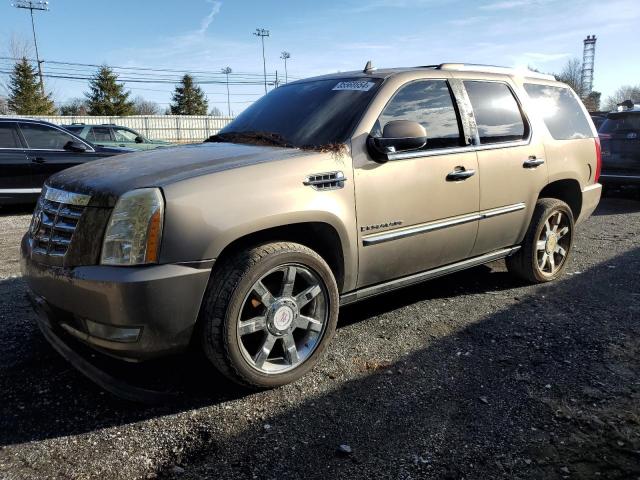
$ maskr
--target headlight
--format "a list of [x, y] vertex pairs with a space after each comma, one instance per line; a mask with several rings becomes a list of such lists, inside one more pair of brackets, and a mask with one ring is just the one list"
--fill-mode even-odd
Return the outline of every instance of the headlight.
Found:
[[104, 239], [101, 258], [101, 263], [105, 265], [135, 265], [157, 263], [158, 259], [162, 231], [164, 211], [164, 203], [162, 195], [158, 188], [145, 188], [128, 192], [120, 197], [111, 215]]

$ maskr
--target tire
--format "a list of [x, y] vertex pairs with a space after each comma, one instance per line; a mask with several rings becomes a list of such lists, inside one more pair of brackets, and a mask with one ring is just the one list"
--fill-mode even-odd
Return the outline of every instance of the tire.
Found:
[[[565, 269], [571, 250], [573, 242], [574, 224], [573, 214], [569, 206], [561, 200], [550, 198], [543, 198], [538, 200], [528, 229], [520, 249], [513, 255], [506, 258], [506, 265], [509, 272], [522, 279], [532, 283], [542, 283], [554, 280], [560, 276]], [[557, 219], [559, 224], [555, 225]]]
[[305, 375], [318, 361], [334, 334], [338, 317], [339, 295], [335, 279], [328, 265], [315, 251], [297, 243], [279, 242], [265, 244], [239, 251], [223, 260], [210, 279], [199, 317], [201, 342], [205, 355], [218, 371], [236, 383], [254, 389], [271, 388], [290, 383]]

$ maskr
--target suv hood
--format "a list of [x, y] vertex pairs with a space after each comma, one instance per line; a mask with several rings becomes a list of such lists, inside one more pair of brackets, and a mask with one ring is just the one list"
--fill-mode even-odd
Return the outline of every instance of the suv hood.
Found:
[[255, 164], [312, 154], [298, 149], [224, 143], [204, 143], [144, 151], [115, 156], [90, 162], [65, 170], [51, 177], [46, 183], [49, 186], [72, 192], [90, 194], [92, 198], [90, 205], [94, 206], [113, 207], [120, 196], [130, 190], [147, 187], [160, 187], [194, 177]]

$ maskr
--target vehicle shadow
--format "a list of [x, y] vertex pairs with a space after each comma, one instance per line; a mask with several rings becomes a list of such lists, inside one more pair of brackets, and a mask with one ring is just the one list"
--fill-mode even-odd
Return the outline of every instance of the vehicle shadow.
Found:
[[[328, 386], [321, 395], [311, 395], [283, 412], [245, 423], [239, 434], [197, 438], [178, 453], [166, 451], [161, 476], [172, 477], [176, 462], [187, 466], [196, 479], [215, 473], [219, 477], [298, 478], [302, 471], [343, 478], [381, 471], [393, 478], [407, 478], [429, 474], [437, 478], [488, 478], [494, 476], [514, 478], [560, 478], [567, 464], [579, 478], [627, 478], [640, 472], [640, 404], [640, 311], [633, 300], [640, 298], [640, 286], [634, 280], [640, 267], [640, 248], [585, 271], [545, 286], [507, 291], [507, 273], [482, 267], [414, 287], [344, 309], [340, 324], [343, 329], [399, 308], [399, 315], [391, 318], [390, 335], [407, 335], [406, 331], [392, 325], [418, 322], [410, 334], [419, 336], [419, 347], [392, 365], [373, 362], [354, 379], [344, 382], [327, 375]], [[161, 367], [181, 385], [184, 395], [175, 402], [153, 407], [131, 404], [104, 393], [72, 368], [50, 348], [36, 328], [30, 307], [21, 294], [25, 282], [18, 278], [0, 281], [0, 349], [0, 445], [6, 445], [82, 433], [208, 406], [249, 395], [223, 382], [201, 380], [212, 373], [192, 356]], [[431, 334], [432, 319], [411, 316], [413, 304], [448, 297], [493, 311], [443, 337]], [[497, 310], [479, 296], [490, 292], [511, 297], [505, 308]], [[217, 410], [215, 421], [224, 424], [238, 420], [238, 410]], [[296, 384], [257, 396], [282, 398], [308, 380], [303, 379]], [[338, 444], [349, 444], [355, 453], [335, 455]], [[400, 471], [388, 472], [388, 462], [400, 459]], [[317, 369], [331, 369], [331, 354]]]
[[[527, 296], [451, 334], [436, 339], [419, 327], [411, 331], [423, 338], [422, 347], [393, 364], [369, 369], [359, 378], [345, 382], [334, 381], [335, 386], [285, 411], [248, 425], [240, 434], [196, 447], [179, 459], [192, 479], [214, 474], [220, 478], [299, 478], [301, 472], [320, 478], [523, 478], [572, 478], [636, 478], [640, 473], [640, 308], [640, 285], [635, 281], [640, 264], [639, 248], [578, 274], [531, 290]], [[356, 306], [342, 313], [347, 322], [364, 320], [387, 310], [382, 299], [376, 306]], [[422, 291], [424, 300], [430, 298], [436, 281], [413, 290], [395, 294], [413, 303]], [[486, 282], [504, 276], [475, 271], [456, 280], [464, 285], [480, 273]], [[410, 313], [390, 320], [405, 325]], [[340, 444], [347, 444], [353, 453], [336, 451]], [[160, 478], [174, 476], [169, 467]], [[167, 466], [175, 464], [177, 458], [168, 458]], [[407, 335], [399, 327], [395, 335]]]
[[[0, 359], [0, 446], [81, 433], [110, 426], [133, 422], [227, 401], [247, 395], [251, 393], [233, 385], [213, 369], [199, 354], [191, 352], [141, 365], [118, 364], [115, 370], [130, 378], [143, 377], [158, 390], [171, 390], [176, 398], [168, 398], [159, 405], [149, 406], [122, 400], [102, 390], [78, 372], [49, 345], [37, 327], [36, 317], [26, 296], [26, 283], [20, 278], [0, 279], [0, 349], [4, 352]], [[345, 308], [339, 320], [338, 329], [411, 304], [430, 299], [495, 292], [519, 285], [505, 272], [494, 271], [488, 266], [481, 266], [464, 272], [460, 272], [428, 284], [419, 285]]]

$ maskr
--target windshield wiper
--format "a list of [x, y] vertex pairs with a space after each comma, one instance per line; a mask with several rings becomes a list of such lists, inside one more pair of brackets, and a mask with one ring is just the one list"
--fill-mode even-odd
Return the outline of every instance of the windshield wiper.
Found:
[[262, 145], [275, 146], [287, 148], [295, 148], [295, 146], [283, 138], [280, 134], [273, 132], [268, 132], [248, 131], [246, 132], [225, 132], [214, 135], [208, 138], [205, 142], [217, 142], [244, 143], [258, 145]]

